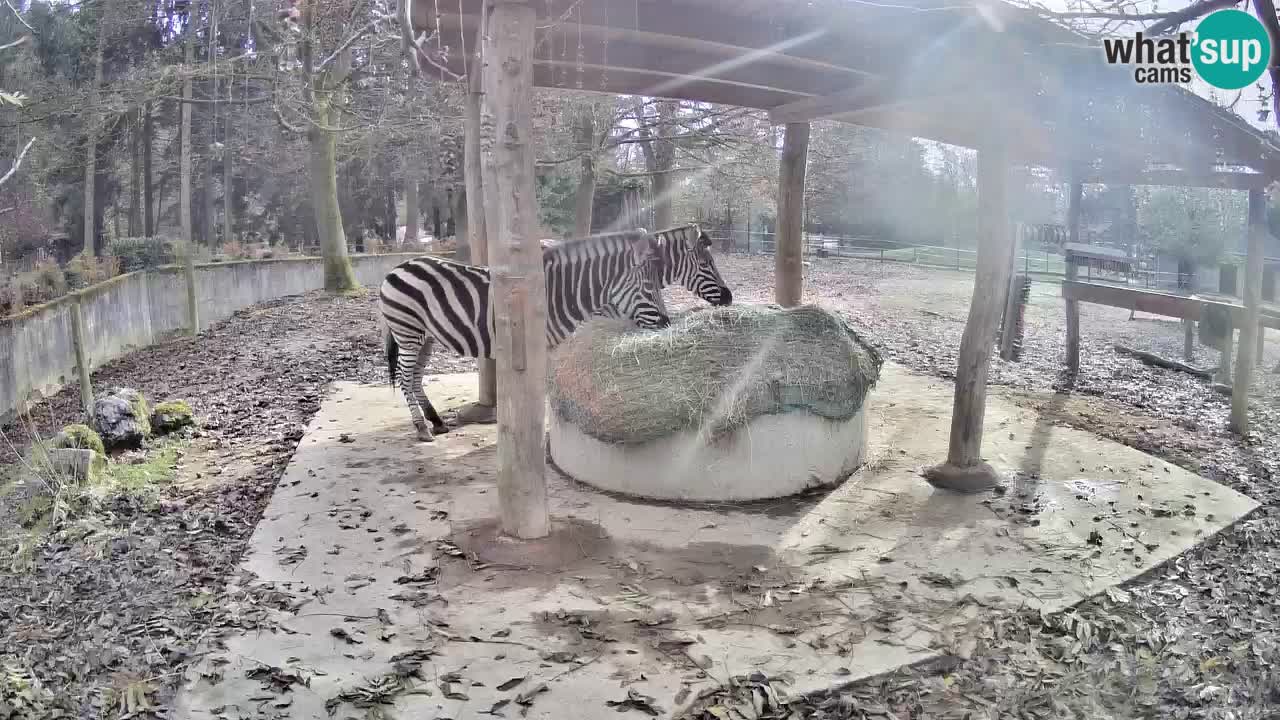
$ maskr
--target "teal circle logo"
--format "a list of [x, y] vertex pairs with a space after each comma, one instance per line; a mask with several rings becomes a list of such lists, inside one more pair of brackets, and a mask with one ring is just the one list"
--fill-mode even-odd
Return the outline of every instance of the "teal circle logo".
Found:
[[1204, 81], [1218, 89], [1235, 90], [1246, 87], [1259, 80], [1270, 62], [1272, 51], [1271, 39], [1262, 23], [1252, 14], [1240, 10], [1226, 9], [1208, 14], [1198, 25], [1192, 58], [1195, 69]]

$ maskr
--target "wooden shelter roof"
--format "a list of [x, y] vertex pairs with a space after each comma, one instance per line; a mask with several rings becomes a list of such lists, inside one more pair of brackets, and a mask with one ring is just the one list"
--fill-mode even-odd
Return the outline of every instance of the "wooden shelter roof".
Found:
[[[1079, 35], [1006, 3], [984, 0], [895, 0], [892, 4], [860, 0], [530, 0], [538, 10], [534, 77], [537, 86], [701, 101], [769, 110], [775, 123], [827, 117], [969, 147], [979, 147], [991, 138], [1003, 145], [1011, 161], [1060, 169], [1084, 181], [1250, 187], [1280, 175], [1280, 139], [1254, 128], [1237, 115], [1179, 87], [1138, 85], [1130, 68], [1107, 66], [1101, 48]], [[426, 43], [435, 62], [460, 75], [466, 71], [465, 53], [474, 49], [482, 0], [409, 0], [409, 17], [415, 31], [430, 36]]]

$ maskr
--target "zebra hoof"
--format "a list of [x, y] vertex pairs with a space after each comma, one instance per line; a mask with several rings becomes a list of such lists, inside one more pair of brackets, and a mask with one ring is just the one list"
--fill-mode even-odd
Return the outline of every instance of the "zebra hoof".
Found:
[[424, 442], [434, 442], [434, 437], [431, 431], [424, 428], [417, 431], [417, 437], [419, 441]]
[[447, 425], [441, 424], [433, 427], [433, 433], [438, 435], [448, 433], [450, 429]]

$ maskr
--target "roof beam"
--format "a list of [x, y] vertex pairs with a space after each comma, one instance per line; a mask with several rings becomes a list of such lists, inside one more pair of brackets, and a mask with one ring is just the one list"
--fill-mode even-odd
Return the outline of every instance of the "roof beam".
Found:
[[1104, 173], [1084, 177], [1081, 182], [1089, 184], [1132, 185], [1215, 188], [1239, 190], [1263, 189], [1272, 181], [1267, 175], [1255, 173], [1231, 172], [1191, 172], [1183, 170], [1151, 170], [1131, 173], [1121, 172]]
[[[716, 46], [737, 56], [760, 50], [802, 61], [830, 72], [885, 72], [894, 65], [891, 49], [875, 44], [876, 36], [872, 35], [854, 40], [849, 34], [849, 29], [827, 19], [798, 18], [790, 9], [784, 12], [775, 7], [772, 17], [745, 16], [703, 3], [690, 3], [673, 0], [593, 0], [575, 4], [568, 13], [562, 3], [552, 4], [549, 15], [539, 14], [538, 37], [555, 26], [576, 39], [579, 29], [588, 37], [601, 39], [627, 36], [650, 44], [655, 42], [705, 48]], [[471, 47], [482, 0], [462, 0], [449, 3], [438, 16], [446, 45], [459, 44], [449, 31], [457, 32], [457, 19], [461, 14], [468, 34], [466, 46]], [[428, 0], [410, 0], [415, 28], [429, 32], [437, 21], [436, 7]]]
[[[537, 60], [534, 66], [534, 84], [538, 88], [656, 97], [763, 109], [771, 105], [782, 104], [809, 96], [800, 91], [713, 77], [694, 77], [647, 69], [640, 69], [619, 65], [582, 64], [580, 73], [577, 60]], [[444, 68], [458, 76], [465, 73], [460, 50], [449, 53]]]
[[[598, 26], [575, 21], [540, 25], [535, 50], [543, 56], [553, 50], [548, 44], [567, 49], [568, 53], [577, 55], [577, 42], [581, 36], [584, 53], [613, 53], [614, 49], [623, 44], [644, 49], [683, 50], [707, 56], [711, 63], [720, 64], [754, 55], [753, 61], [765, 61], [769, 64], [807, 74], [824, 73], [846, 78], [846, 84], [873, 75], [869, 70], [847, 67], [812, 58], [807, 54], [787, 53], [787, 47], [767, 52], [761, 49], [696, 38], [623, 28]], [[444, 37], [456, 37], [465, 32], [468, 48], [474, 40], [477, 23], [481, 21], [474, 15], [460, 15], [446, 12], [439, 15]]]

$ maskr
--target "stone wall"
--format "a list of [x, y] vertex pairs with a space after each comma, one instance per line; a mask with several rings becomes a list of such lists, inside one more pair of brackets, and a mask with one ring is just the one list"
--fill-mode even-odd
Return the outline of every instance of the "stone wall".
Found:
[[[31, 402], [60, 390], [65, 384], [76, 381], [77, 369], [72, 327], [72, 306], [79, 303], [85, 327], [85, 348], [91, 370], [142, 347], [154, 344], [188, 329], [186, 279], [181, 267], [166, 267], [154, 271], [128, 273], [7, 318], [0, 318], [0, 424], [6, 424]], [[320, 258], [287, 258], [196, 265], [195, 278], [200, 326], [204, 328], [231, 317], [236, 312], [269, 300], [323, 289], [323, 268]], [[394, 266], [421, 253], [351, 256], [356, 278], [363, 286], [375, 287]]]

